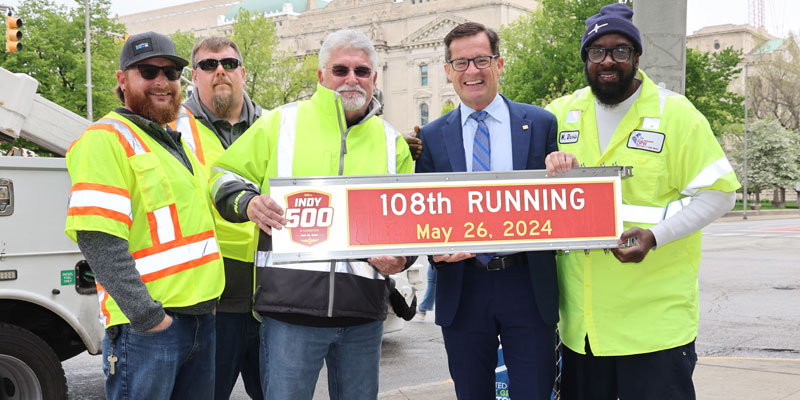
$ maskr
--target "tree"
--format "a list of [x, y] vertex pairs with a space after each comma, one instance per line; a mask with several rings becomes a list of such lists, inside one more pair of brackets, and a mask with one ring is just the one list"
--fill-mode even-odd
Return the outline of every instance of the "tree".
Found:
[[585, 29], [585, 20], [592, 15], [597, 14], [602, 6], [608, 4], [609, 0], [542, 0], [537, 10], [501, 29], [500, 34], [504, 43], [501, 47], [505, 62], [504, 70], [501, 76], [501, 92], [510, 99], [514, 101], [544, 106], [554, 99], [585, 86], [584, 65], [580, 58], [580, 42]]
[[741, 51], [728, 48], [718, 53], [712, 54], [688, 48], [686, 52], [686, 96], [693, 104], [708, 120], [715, 134], [719, 135], [726, 131], [728, 127], [741, 124], [743, 117], [743, 97], [728, 90], [729, 84], [742, 70], [738, 65], [742, 59]]
[[[778, 121], [774, 120], [759, 120], [752, 124], [748, 132], [747, 175], [748, 189], [756, 194], [756, 204], [760, 203], [760, 192], [765, 189], [774, 188], [780, 193], [785, 193], [785, 187], [794, 185], [800, 178], [800, 133], [786, 129]], [[736, 136], [734, 140], [738, 140], [732, 159], [738, 177], [744, 177], [742, 167], [744, 159], [742, 137]]]
[[[46, 98], [80, 115], [87, 116], [86, 87], [85, 23], [83, 6], [71, 9], [64, 6], [57, 6], [52, 0], [24, 0], [17, 11], [24, 22], [25, 35], [23, 51], [13, 54], [7, 54], [2, 66], [13, 72], [26, 73], [39, 82], [37, 92]], [[102, 115], [120, 104], [112, 90], [116, 85], [115, 72], [118, 68], [118, 57], [122, 42], [108, 33], [121, 33], [125, 29], [110, 16], [110, 0], [91, 0], [90, 5], [91, 10], [90, 21], [91, 28], [93, 103], [94, 115]]]
[[298, 57], [293, 56], [290, 51], [281, 52], [275, 57], [274, 64], [269, 72], [268, 80], [271, 84], [266, 88], [262, 106], [269, 109], [288, 103], [307, 98], [313, 93], [318, 80], [317, 73], [319, 61], [317, 53]]
[[756, 117], [761, 119], [772, 118], [777, 119], [786, 128], [792, 130], [800, 130], [800, 51], [795, 36], [790, 36], [783, 45], [781, 50], [777, 50], [771, 53], [761, 55], [756, 62], [755, 73], [749, 76], [748, 83], [748, 88], [752, 110]]
[[278, 44], [278, 40], [275, 30], [274, 22], [263, 14], [253, 13], [243, 7], [238, 12], [233, 27], [233, 34], [231, 38], [238, 46], [242, 55], [246, 71], [245, 90], [252, 99], [263, 107], [269, 108], [268, 101], [272, 101], [270, 71], [274, 63], [273, 54]]

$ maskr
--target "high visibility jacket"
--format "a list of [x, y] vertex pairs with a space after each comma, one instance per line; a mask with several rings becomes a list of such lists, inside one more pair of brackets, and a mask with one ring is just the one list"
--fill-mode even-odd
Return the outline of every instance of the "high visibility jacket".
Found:
[[[373, 115], [378, 109], [373, 102], [372, 112], [358, 124], [348, 128], [339, 95], [319, 85], [311, 100], [287, 104], [264, 115], [215, 162], [212, 169], [212, 197], [216, 198], [216, 192], [225, 182], [238, 182], [242, 190], [246, 190], [245, 181], [260, 186], [261, 193], [269, 194], [269, 177], [291, 177], [409, 173], [414, 169], [406, 141], [386, 122]], [[257, 282], [255, 310], [264, 313], [294, 313], [320, 317], [358, 317], [380, 320], [385, 319], [388, 292], [385, 277], [366, 262], [339, 260], [302, 263], [272, 263], [268, 236], [262, 233], [259, 237], [259, 250], [256, 255]]]
[[[208, 178], [201, 165], [184, 144], [184, 149], [193, 167], [194, 174], [149, 135], [122, 115], [111, 112], [88, 128], [69, 150], [66, 159], [72, 182], [65, 232], [72, 240], [76, 240], [76, 231], [99, 231], [127, 240], [138, 271], [152, 298], [162, 303], [164, 307], [185, 307], [219, 297], [224, 285], [223, 267], [214, 234], [214, 223], [208, 199]], [[103, 288], [100, 281], [98, 288], [101, 321], [106, 327], [129, 322], [114, 300]]]
[[[640, 70], [637, 78], [642, 80], [640, 95], [617, 127], [604, 153], [600, 154], [595, 109], [595, 97], [588, 87], [554, 101], [546, 108], [557, 116], [559, 131], [559, 150], [576, 155], [579, 162], [589, 166], [611, 165], [632, 166], [633, 177], [622, 179], [622, 216], [626, 230], [635, 226], [645, 229], [672, 215], [689, 201], [690, 196], [701, 190], [731, 192], [740, 187], [732, 168], [705, 119], [685, 97], [657, 86]], [[668, 243], [650, 251], [641, 263], [621, 263], [611, 254], [599, 250], [561, 254], [557, 257], [560, 294], [560, 315], [559, 330], [563, 343], [573, 351], [584, 354], [584, 338], [588, 336], [593, 355], [604, 356], [639, 354], [672, 348], [691, 342], [696, 337], [699, 314], [697, 277], [701, 254], [701, 235], [699, 231], [684, 238]]]
[[[194, 119], [190, 111], [182, 106], [178, 119], [169, 125], [180, 132], [185, 142], [203, 166], [205, 173], [210, 176], [210, 165], [226, 150], [213, 131]], [[223, 257], [230, 258], [245, 262], [253, 262], [256, 247], [255, 230], [255, 224], [251, 222], [241, 223], [231, 223], [220, 216], [216, 208], [212, 207], [214, 216], [216, 235], [219, 246]]]

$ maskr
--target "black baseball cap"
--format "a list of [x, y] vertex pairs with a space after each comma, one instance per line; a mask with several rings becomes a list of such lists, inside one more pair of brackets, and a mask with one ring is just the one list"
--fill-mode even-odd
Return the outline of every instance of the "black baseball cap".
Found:
[[168, 36], [153, 32], [146, 32], [144, 33], [136, 34], [129, 37], [124, 44], [123, 48], [120, 55], [120, 69], [123, 70], [140, 61], [156, 57], [160, 57], [168, 59], [174, 62], [178, 67], [182, 68], [190, 64], [187, 60], [177, 55], [173, 41]]

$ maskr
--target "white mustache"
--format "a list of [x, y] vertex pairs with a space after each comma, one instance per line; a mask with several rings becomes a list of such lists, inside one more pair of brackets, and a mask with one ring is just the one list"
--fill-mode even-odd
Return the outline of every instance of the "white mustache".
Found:
[[336, 89], [337, 92], [341, 94], [341, 92], [346, 91], [356, 91], [365, 96], [366, 96], [366, 91], [361, 87], [357, 85], [348, 85], [344, 84], [346, 85], [342, 85]]

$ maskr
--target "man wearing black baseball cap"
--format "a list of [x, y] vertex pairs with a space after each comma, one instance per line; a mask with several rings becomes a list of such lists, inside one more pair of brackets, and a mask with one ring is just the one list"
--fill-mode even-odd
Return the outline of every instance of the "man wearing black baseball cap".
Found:
[[624, 4], [615, 3], [602, 7], [599, 13], [587, 19], [580, 52], [589, 86], [553, 102], [546, 107], [558, 118], [558, 151], [549, 154], [545, 161], [548, 171], [554, 175], [578, 166], [620, 165], [633, 167], [633, 176], [622, 180], [622, 217], [625, 229], [618, 244], [636, 239], [631, 247], [614, 249], [609, 253], [598, 250], [558, 255], [557, 259], [560, 302], [559, 331], [564, 345], [561, 394], [563, 399], [695, 399], [692, 375], [697, 359], [694, 347], [698, 324], [698, 273], [701, 254], [701, 229], [732, 208], [738, 183], [732, 168], [703, 115], [683, 96], [657, 86], [638, 66], [642, 49], [640, 33], [630, 20], [634, 12]]
[[131, 36], [124, 45], [120, 57], [117, 93], [124, 106], [109, 113], [88, 128], [69, 150], [66, 160], [72, 181], [66, 232], [79, 246], [95, 274], [100, 304], [100, 320], [106, 329], [103, 345], [103, 367], [106, 377], [105, 391], [107, 399], [212, 399], [214, 386], [215, 322], [214, 310], [224, 285], [223, 266], [215, 238], [213, 216], [209, 208], [207, 172], [180, 133], [167, 124], [177, 119], [182, 97], [179, 81], [183, 67], [189, 63], [176, 54], [173, 42], [166, 36], [149, 32]]

